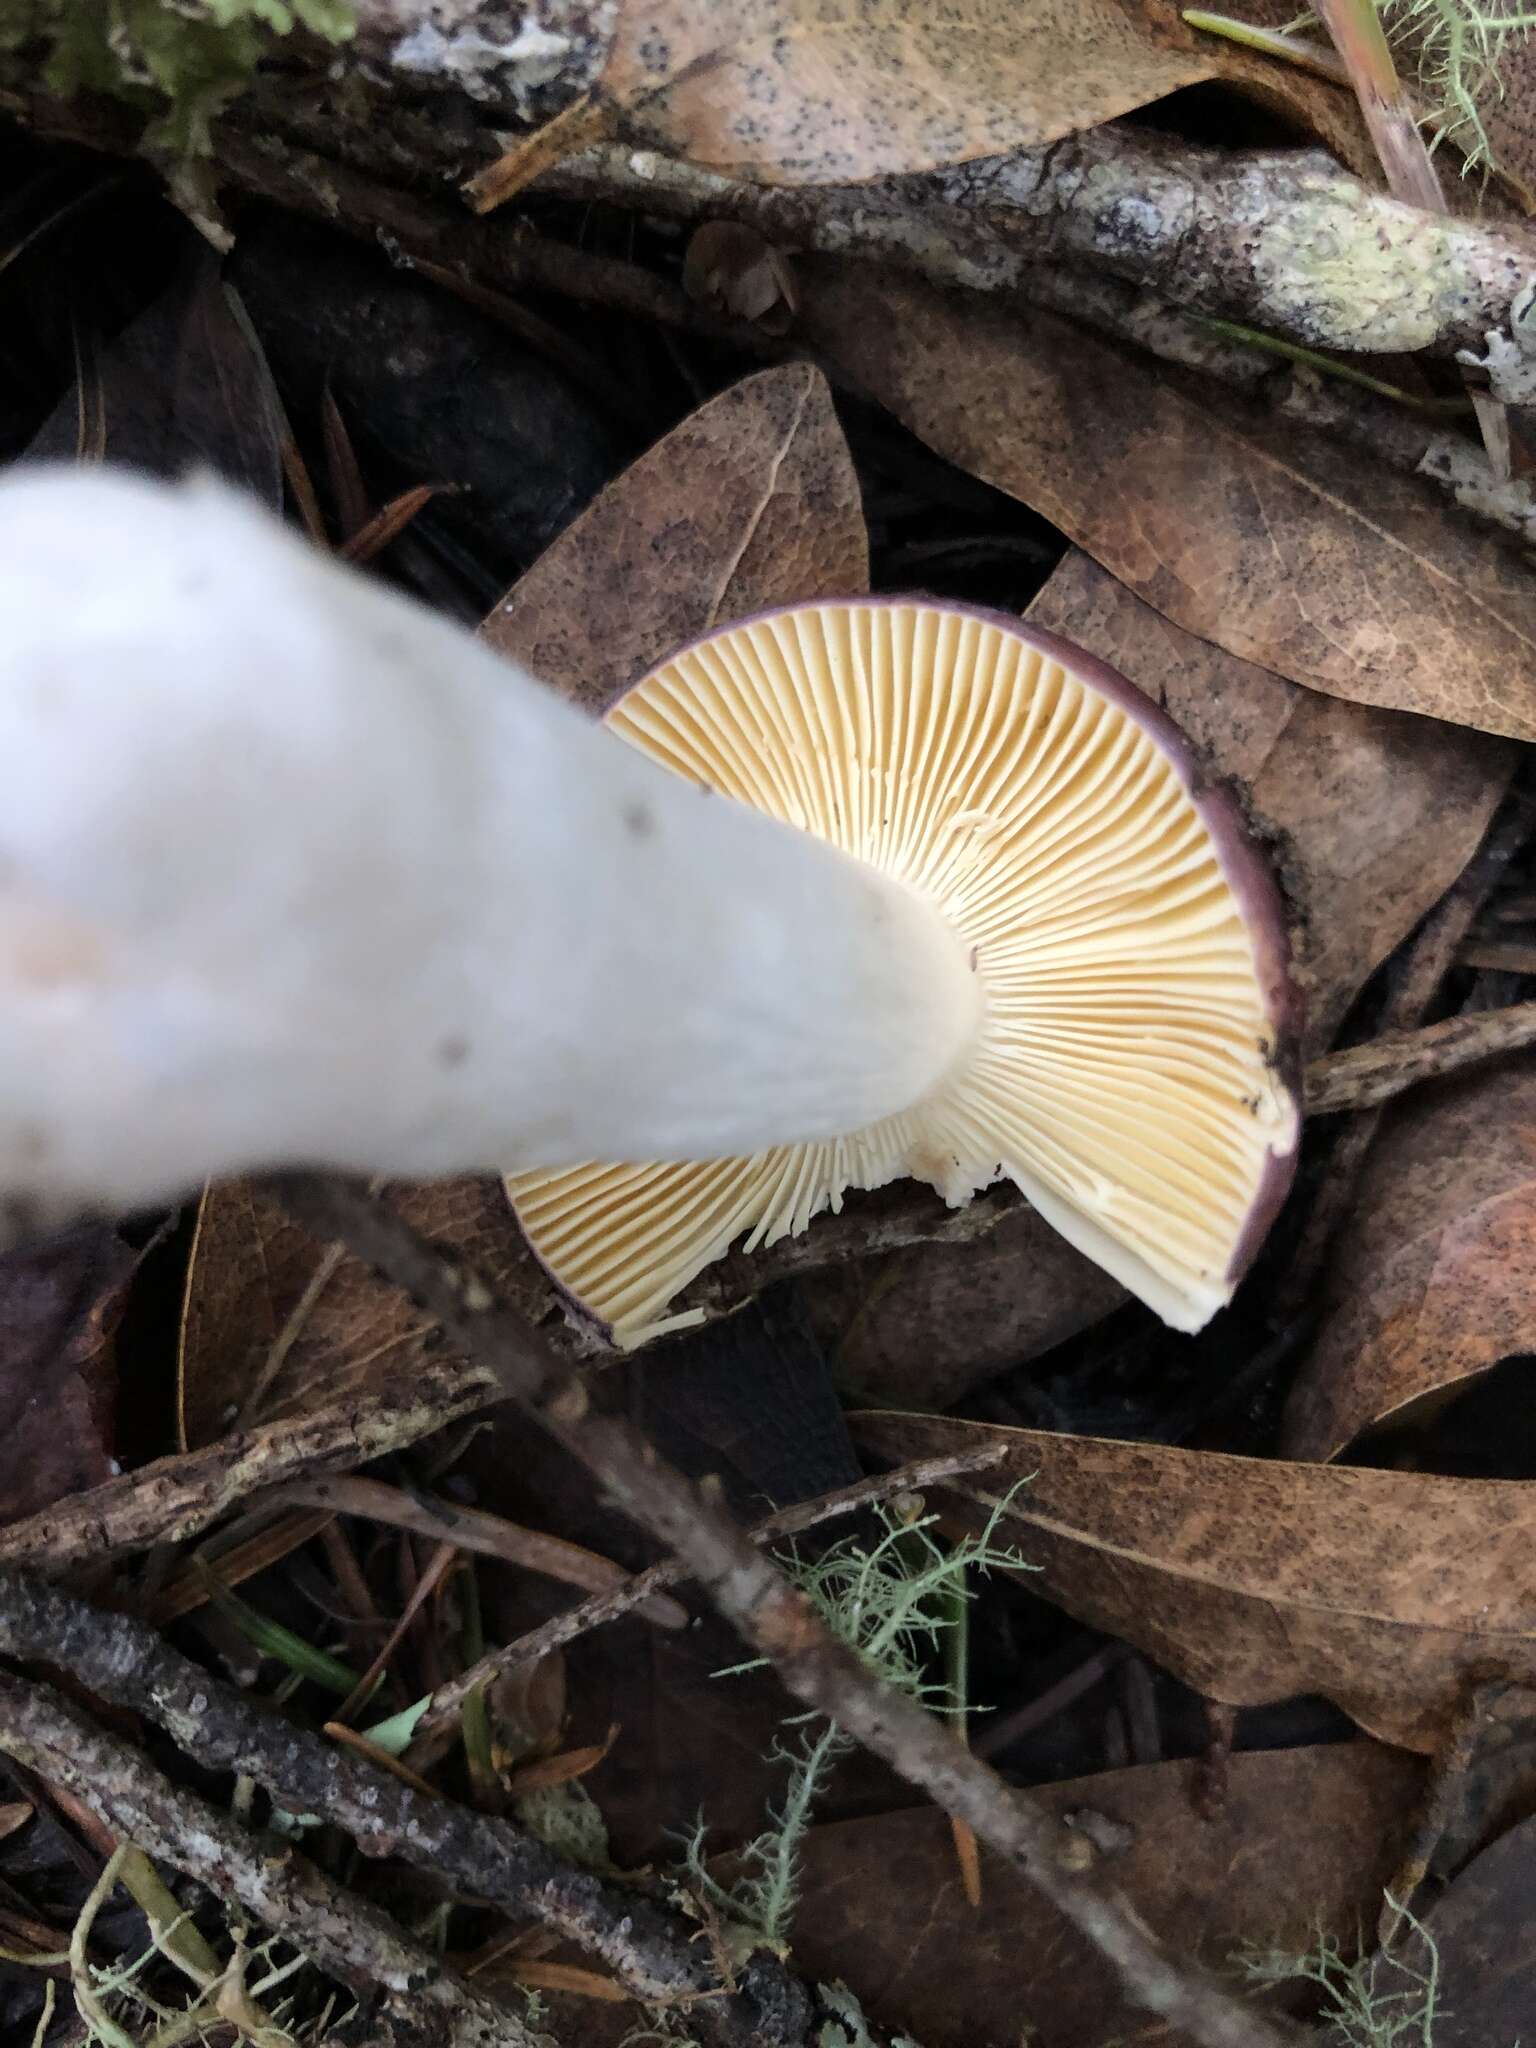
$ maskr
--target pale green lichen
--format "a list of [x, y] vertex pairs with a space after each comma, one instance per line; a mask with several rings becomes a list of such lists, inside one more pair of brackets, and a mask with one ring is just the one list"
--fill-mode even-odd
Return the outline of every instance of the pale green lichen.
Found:
[[1491, 0], [1491, 4], [1471, 4], [1471, 0], [1376, 0], [1392, 43], [1405, 45], [1434, 129], [1431, 147], [1448, 140], [1461, 155], [1463, 172], [1494, 165], [1494, 156], [1484, 117], [1505, 94], [1500, 65], [1536, 24], [1536, 11], [1519, 0]]
[[211, 148], [210, 122], [248, 87], [275, 40], [302, 28], [334, 45], [348, 41], [356, 28], [350, 0], [0, 0], [0, 50], [16, 50], [34, 42], [47, 50], [43, 75], [47, 88], [65, 98], [86, 90], [125, 100], [151, 117], [144, 145], [151, 154], [174, 160], [206, 156]]
[[[1361, 217], [1333, 178], [1322, 173], [1314, 180], [1300, 178], [1294, 203], [1274, 211], [1254, 237], [1251, 266], [1263, 293], [1257, 324], [1297, 327], [1298, 314], [1306, 332], [1300, 337], [1315, 347], [1410, 353], [1438, 344], [1454, 306], [1447, 304], [1447, 278], [1455, 276], [1455, 246], [1462, 230], [1455, 220], [1417, 214], [1398, 223], [1383, 215]], [[1272, 319], [1261, 317], [1267, 304], [1277, 309]]]

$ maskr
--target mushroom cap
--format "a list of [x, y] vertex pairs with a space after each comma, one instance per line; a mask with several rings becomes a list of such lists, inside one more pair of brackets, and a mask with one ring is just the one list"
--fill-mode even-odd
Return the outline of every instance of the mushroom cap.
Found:
[[1296, 1054], [1301, 1002], [1291, 976], [1284, 906], [1231, 798], [1204, 782], [1185, 737], [1158, 707], [1098, 658], [1008, 615], [918, 598], [814, 601], [725, 626], [675, 654], [620, 696], [606, 716], [611, 729], [673, 771], [807, 831], [921, 891], [970, 948], [984, 997], [975, 1045], [935, 1092], [909, 1110], [833, 1139], [715, 1161], [604, 1163], [510, 1177], [507, 1189], [530, 1244], [566, 1296], [626, 1349], [702, 1318], [667, 1311], [690, 1280], [742, 1238], [746, 1252], [802, 1229], [845, 1194], [909, 1175], [930, 1182], [952, 1206], [1006, 1176], [1059, 1232], [1179, 1330], [1198, 1330], [1231, 1296], [1290, 1186], [1300, 1125]]

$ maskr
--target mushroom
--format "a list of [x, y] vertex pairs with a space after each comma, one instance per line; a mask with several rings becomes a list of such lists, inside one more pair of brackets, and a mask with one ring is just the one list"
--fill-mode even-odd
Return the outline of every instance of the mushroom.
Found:
[[1294, 1029], [1279, 903], [1229, 804], [1198, 785], [1181, 740], [1159, 713], [1098, 663], [1011, 620], [918, 602], [817, 605], [726, 630], [665, 665], [620, 701], [605, 731], [445, 620], [329, 561], [223, 487], [35, 469], [0, 486], [0, 1196], [16, 1223], [166, 1199], [205, 1177], [292, 1163], [395, 1176], [505, 1170], [534, 1244], [566, 1289], [625, 1343], [668, 1325], [672, 1296], [735, 1236], [798, 1228], [844, 1191], [915, 1171], [955, 1201], [1008, 1173], [1069, 1236], [1173, 1321], [1193, 1328], [1225, 1298], [1285, 1188], [1298, 1122], [1286, 1063]]
[[618, 698], [607, 726], [678, 776], [789, 824], [916, 896], [942, 919], [974, 975], [976, 999], [964, 1041], [932, 1086], [873, 1119], [846, 1113], [835, 1131], [807, 1137], [784, 1126], [773, 1145], [727, 1158], [604, 1163], [512, 1176], [508, 1189], [529, 1241], [566, 1295], [628, 1347], [701, 1318], [667, 1311], [688, 1282], [739, 1239], [747, 1252], [801, 1230], [851, 1188], [873, 1189], [905, 1174], [930, 1182], [952, 1206], [1006, 1175], [1064, 1236], [1178, 1329], [1197, 1330], [1229, 1299], [1289, 1186], [1300, 1124], [1294, 1070], [1298, 1017], [1281, 903], [1229, 797], [1202, 785], [1187, 744], [1167, 716], [1100, 660], [1012, 617], [920, 598], [807, 603], [728, 626], [675, 655]]

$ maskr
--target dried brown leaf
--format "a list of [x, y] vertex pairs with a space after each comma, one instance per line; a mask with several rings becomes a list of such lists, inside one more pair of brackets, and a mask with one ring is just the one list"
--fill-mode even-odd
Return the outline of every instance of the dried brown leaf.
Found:
[[19, 1831], [34, 1817], [35, 1809], [29, 1802], [21, 1801], [0, 1804], [0, 1841]]
[[[1039, 2039], [1054, 2048], [1099, 2048], [1111, 2040], [1132, 2048], [1185, 2048], [1188, 2038], [1122, 2002], [1112, 1969], [1028, 1884], [983, 1851], [984, 1897], [979, 1911], [966, 1904], [945, 1818], [931, 1808], [819, 1826], [805, 1840], [802, 1901], [792, 1939], [797, 1963], [810, 1977], [845, 1980], [876, 2022], [914, 2035], [929, 2048], [966, 2048]], [[1221, 1969], [1244, 1941], [1307, 1948], [1325, 1931], [1352, 1941], [1360, 1921], [1372, 1921], [1391, 1867], [1395, 1825], [1416, 1794], [1423, 1767], [1399, 1752], [1361, 1741], [1285, 1752], [1241, 1754], [1230, 1759], [1227, 1799], [1211, 1819], [1197, 1812], [1198, 1763], [1161, 1763], [1035, 1788], [1030, 1796], [1058, 1816], [1103, 1815], [1128, 1833], [1127, 1848], [1104, 1862], [1104, 1877], [1173, 1948]]]
[[597, 712], [661, 658], [714, 625], [778, 603], [862, 592], [868, 588], [868, 551], [858, 482], [823, 376], [807, 364], [793, 364], [747, 377], [698, 410], [624, 472], [562, 535], [489, 615], [482, 630], [490, 643], [573, 700]]
[[598, 93], [629, 135], [703, 164], [771, 183], [827, 184], [923, 170], [1040, 144], [1123, 115], [1190, 84], [1225, 78], [1361, 161], [1355, 121], [1338, 88], [1187, 28], [1171, 0], [961, 0], [939, 9], [890, 0], [741, 0], [724, 10], [713, 0], [625, 0]]
[[1285, 1454], [1300, 1459], [1333, 1458], [1358, 1435], [1430, 1396], [1442, 1395], [1491, 1368], [1506, 1356], [1531, 1350], [1536, 1307], [1536, 1068], [1518, 1055], [1469, 1077], [1418, 1091], [1392, 1110], [1370, 1158], [1329, 1286], [1330, 1308], [1319, 1339], [1294, 1385], [1285, 1421]]
[[[1525, 1819], [1487, 1848], [1460, 1873], [1426, 1919], [1437, 1950], [1440, 1994], [1433, 2048], [1512, 2048], [1536, 2038], [1536, 1960], [1529, 1938], [1530, 1901], [1536, 1880], [1536, 1819]], [[1426, 1959], [1410, 1941], [1406, 1958], [1422, 1966]], [[1395, 1988], [1388, 1974], [1383, 1988]]]
[[899, 276], [810, 257], [802, 265], [804, 336], [939, 453], [1034, 507], [1167, 618], [1236, 655], [1331, 696], [1435, 717], [1522, 739], [1536, 738], [1536, 588], [1524, 559], [1462, 519], [1413, 479], [1369, 463], [1340, 440], [1265, 420], [1225, 393], [1218, 407], [1202, 382], [1032, 307], [992, 305]]
[[34, 1247], [0, 1256], [0, 1493], [0, 1524], [18, 1520], [114, 1476], [112, 1452], [117, 1391], [114, 1337], [140, 1255], [109, 1228], [89, 1226]]
[[1279, 838], [1281, 866], [1295, 917], [1295, 944], [1308, 995], [1307, 1051], [1323, 1051], [1366, 978], [1400, 943], [1461, 871], [1481, 840], [1513, 767], [1514, 749], [1490, 736], [1309, 692], [1174, 625], [1075, 549], [1052, 576], [1031, 608], [1030, 617], [1101, 655], [1171, 713], [1217, 775], [1237, 782], [1260, 829]]
[[[1320, 1692], [1383, 1741], [1430, 1751], [1442, 1740], [1468, 1681], [1500, 1676], [1528, 1683], [1536, 1674], [1536, 1488], [1524, 1484], [1445, 1479], [1414, 1473], [1284, 1463], [911, 1415], [866, 1414], [851, 1419], [860, 1442], [893, 1462], [1002, 1441], [1014, 1490], [1001, 1527], [1032, 1567], [1029, 1587], [1091, 1625], [1121, 1636], [1212, 1699], [1238, 1707]], [[979, 1528], [988, 1511], [978, 1490], [934, 1496], [955, 1527]]]

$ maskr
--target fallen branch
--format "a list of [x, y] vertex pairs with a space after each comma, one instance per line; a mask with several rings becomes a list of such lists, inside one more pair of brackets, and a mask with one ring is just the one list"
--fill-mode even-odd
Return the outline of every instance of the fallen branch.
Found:
[[[579, 1945], [644, 2002], [687, 2004], [689, 2028], [715, 2048], [808, 2048], [813, 2037], [811, 1996], [776, 1958], [761, 1952], [737, 1973], [737, 1991], [723, 1994], [707, 1949], [696, 1941], [697, 1924], [631, 1890], [578, 1870], [513, 1823], [422, 1794], [350, 1749], [335, 1746], [214, 1678], [131, 1617], [106, 1613], [24, 1574], [0, 1573], [0, 1652], [64, 1669], [97, 1696], [151, 1718], [199, 1767], [250, 1776], [289, 1811], [318, 1814], [346, 1830], [372, 1856], [396, 1855], [464, 1894], [532, 1919]], [[147, 1834], [137, 1813], [105, 1817], [152, 1853], [179, 1860]], [[100, 1750], [81, 1749], [83, 1778], [111, 1786], [120, 1778], [116, 1756], [103, 1776]], [[0, 1747], [10, 1747], [15, 1724], [9, 1682], [0, 1678]], [[60, 1780], [91, 1804], [76, 1775]], [[52, 1756], [37, 1768], [55, 1777]], [[223, 1854], [223, 1835], [208, 1837]]]
[[455, 1345], [498, 1378], [505, 1392], [583, 1463], [620, 1508], [673, 1551], [750, 1644], [771, 1661], [788, 1690], [805, 1705], [827, 1716], [973, 1830], [1076, 1925], [1116, 1969], [1127, 1997], [1209, 2048], [1281, 2048], [1291, 2038], [1198, 1968], [1177, 1960], [1082, 1862], [1082, 1841], [964, 1749], [941, 1721], [873, 1678], [853, 1651], [832, 1635], [809, 1602], [703, 1492], [663, 1463], [651, 1445], [624, 1422], [597, 1412], [585, 1384], [560, 1366], [533, 1328], [506, 1308], [471, 1266], [445, 1257], [366, 1190], [336, 1179], [287, 1174], [271, 1184], [292, 1214], [323, 1239], [337, 1238], [438, 1320]]
[[273, 1838], [257, 1838], [208, 1802], [172, 1784], [137, 1750], [101, 1729], [51, 1688], [0, 1672], [0, 1749], [70, 1795], [151, 1858], [194, 1877], [218, 1898], [251, 1914], [372, 2005], [384, 2031], [373, 2038], [406, 2048], [533, 2048], [536, 2038], [514, 2011], [468, 1985], [370, 1903], [343, 1888], [297, 1851]]
[[0, 1529], [0, 1566], [24, 1565], [52, 1575], [200, 1533], [252, 1495], [304, 1475], [354, 1467], [419, 1440], [498, 1399], [482, 1368], [445, 1358], [422, 1364], [409, 1378], [366, 1396], [338, 1400], [286, 1420], [226, 1436], [204, 1449], [159, 1460]]
[[[657, 1594], [688, 1579], [687, 1567], [675, 1556], [655, 1563], [610, 1591], [598, 1593], [489, 1653], [437, 1692], [418, 1726], [407, 1758], [420, 1768], [437, 1756], [456, 1731], [459, 1710], [465, 1698], [479, 1685], [519, 1666], [531, 1665], [589, 1631], [646, 1606]], [[997, 1463], [1004, 1453], [1000, 1444], [978, 1450], [917, 1461], [772, 1514], [745, 1531], [747, 1540], [759, 1547], [801, 1534], [816, 1526], [903, 1493], [920, 1492], [947, 1479]]]
[[1322, 1057], [1309, 1065], [1305, 1079], [1305, 1109], [1310, 1116], [1373, 1108], [1426, 1081], [1450, 1077], [1474, 1064], [1536, 1044], [1536, 1005], [1535, 1001], [1453, 1017], [1418, 1030], [1388, 1033], [1367, 1043]]

